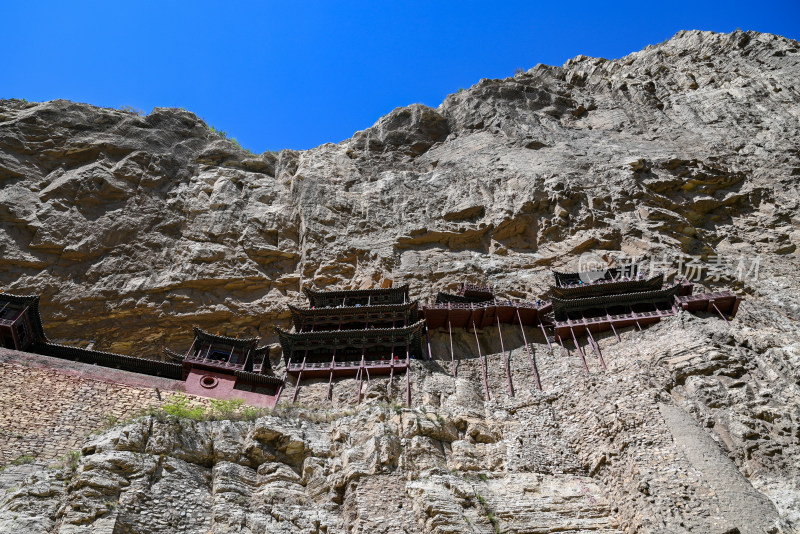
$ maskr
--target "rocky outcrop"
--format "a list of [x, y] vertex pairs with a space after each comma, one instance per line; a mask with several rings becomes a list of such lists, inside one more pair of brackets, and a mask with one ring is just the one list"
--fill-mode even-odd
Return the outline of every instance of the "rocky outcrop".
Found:
[[[355, 383], [336, 383], [331, 418], [270, 418], [251, 423], [188, 423], [147, 419], [86, 445], [75, 474], [34, 465], [8, 467], [1, 475], [0, 531], [129, 531], [444, 532], [469, 531], [788, 532], [800, 525], [798, 375], [798, 251], [800, 47], [796, 41], [757, 32], [681, 32], [668, 41], [614, 61], [580, 56], [559, 67], [540, 65], [506, 80], [486, 80], [450, 96], [436, 110], [419, 105], [396, 110], [353, 138], [307, 151], [250, 154], [210, 130], [193, 113], [160, 108], [145, 116], [62, 101], [39, 103], [0, 101], [0, 280], [7, 291], [43, 293], [42, 309], [49, 337], [65, 341], [96, 340], [99, 349], [154, 355], [162, 345], [189, 346], [190, 325], [273, 340], [272, 325], [287, 325], [286, 303], [302, 301], [301, 286], [367, 287], [409, 282], [412, 294], [425, 298], [467, 280], [491, 283], [501, 295], [534, 299], [547, 288], [550, 267], [568, 271], [585, 251], [607, 260], [637, 256], [674, 275], [690, 256], [706, 262], [705, 285], [733, 287], [747, 298], [731, 328], [718, 319], [680, 315], [647, 331], [599, 340], [610, 369], [583, 371], [576, 355], [549, 350], [543, 338], [529, 335], [544, 389], [536, 390], [520, 333], [503, 330], [518, 394], [509, 397], [496, 332], [481, 333], [493, 400], [485, 402], [473, 334], [455, 333], [458, 380], [450, 376], [449, 340], [434, 332], [432, 362], [413, 362], [413, 410], [393, 409], [385, 381], [372, 379], [361, 407], [353, 408]], [[299, 399], [309, 407], [324, 397], [325, 384], [302, 385]]]
[[[347, 379], [334, 385], [334, 405], [321, 405], [323, 381], [301, 386], [298, 406], [252, 422], [200, 422], [150, 416], [91, 438], [73, 468], [35, 464], [9, 467], [0, 474], [0, 532], [434, 532], [792, 532], [797, 525], [796, 406], [796, 378], [784, 375], [774, 353], [795, 350], [796, 342], [766, 334], [754, 348], [718, 320], [682, 315], [642, 332], [633, 331], [599, 341], [610, 370], [604, 374], [596, 357], [589, 358], [590, 373], [584, 372], [578, 355], [533, 346], [545, 391], [536, 389], [528, 357], [508, 327], [503, 338], [517, 347], [508, 352], [516, 396], [508, 396], [501, 353], [488, 356], [488, 378], [492, 401], [484, 402], [479, 361], [463, 351], [456, 380], [442, 371], [445, 361], [414, 362], [413, 409], [393, 403], [385, 379], [374, 379], [367, 385], [364, 404], [351, 406], [356, 382]], [[484, 332], [485, 348], [491, 351], [500, 340]], [[467, 333], [457, 334], [456, 346], [466, 345]], [[448, 341], [436, 334], [434, 348]]]
[[586, 250], [654, 257], [667, 253], [738, 256], [742, 252], [763, 254], [762, 274], [779, 285], [726, 280], [750, 292], [764, 291], [782, 301], [784, 311], [797, 317], [798, 304], [779, 282], [794, 271], [798, 238], [796, 177], [800, 170], [796, 144], [798, 43], [769, 34], [681, 32], [669, 41], [615, 61], [579, 56], [561, 67], [539, 66], [506, 80], [483, 80], [470, 89], [450, 95], [437, 110], [418, 105], [398, 109], [352, 139], [303, 152], [251, 155], [216, 134], [189, 111], [158, 108], [147, 116], [62, 101], [35, 104], [11, 100], [0, 103], [0, 216], [2, 220], [0, 274], [7, 290], [44, 293], [43, 309], [52, 338], [95, 338], [98, 347], [125, 352], [156, 352], [162, 345], [186, 343], [190, 324], [273, 339], [272, 324], [286, 322], [285, 303], [301, 301], [301, 285], [357, 287], [407, 281], [421, 297], [452, 286], [465, 277], [488, 281], [503, 292], [535, 298], [546, 286], [546, 267], [561, 267]]

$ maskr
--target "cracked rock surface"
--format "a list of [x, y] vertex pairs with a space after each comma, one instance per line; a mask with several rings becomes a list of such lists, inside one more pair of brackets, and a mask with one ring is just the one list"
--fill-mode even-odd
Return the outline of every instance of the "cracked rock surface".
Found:
[[[354, 407], [357, 385], [352, 379], [335, 382], [332, 404], [323, 404], [328, 381], [302, 383], [298, 394], [302, 409], [249, 422], [195, 422], [146, 418], [87, 441], [75, 470], [34, 464], [7, 467], [0, 475], [0, 532], [247, 532], [683, 532], [714, 533], [797, 532], [800, 527], [800, 295], [798, 279], [800, 140], [800, 43], [778, 36], [747, 31], [724, 34], [690, 31], [615, 61], [578, 56], [560, 67], [540, 65], [506, 80], [485, 80], [448, 98], [436, 109], [418, 105], [397, 109], [351, 139], [308, 150], [251, 155], [209, 130], [193, 113], [159, 108], [145, 116], [69, 102], [0, 101], [0, 283], [6, 292], [43, 294], [41, 310], [49, 337], [62, 342], [96, 340], [96, 348], [130, 354], [156, 354], [162, 346], [188, 347], [191, 325], [275, 342], [272, 325], [288, 325], [287, 303], [302, 304], [302, 286], [356, 288], [409, 283], [412, 295], [425, 299], [464, 280], [491, 283], [501, 295], [535, 300], [550, 284], [549, 269], [574, 270], [581, 254], [589, 251], [608, 260], [639, 256], [647, 262], [686, 255], [708, 263], [723, 256], [735, 264], [719, 276], [703, 276], [708, 289], [730, 287], [746, 297], [730, 326], [716, 316], [681, 314], [645, 330], [598, 339], [608, 369], [587, 349], [588, 374], [574, 348], [554, 350], [532, 329], [526, 334], [544, 390], [537, 390], [521, 332], [506, 324], [501, 329], [515, 389], [510, 397], [497, 328], [479, 334], [491, 399], [486, 401], [474, 333], [454, 332], [455, 379], [447, 332], [432, 332], [433, 360], [412, 362], [412, 409], [398, 407], [405, 385], [374, 378], [364, 385], [364, 402]], [[657, 267], [674, 276], [681, 266], [668, 260]]]

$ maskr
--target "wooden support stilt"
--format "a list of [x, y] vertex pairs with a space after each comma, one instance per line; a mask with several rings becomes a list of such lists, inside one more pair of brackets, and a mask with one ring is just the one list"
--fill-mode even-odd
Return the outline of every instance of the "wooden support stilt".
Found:
[[487, 401], [491, 400], [488, 385], [487, 375], [486, 370], [486, 366], [482, 354], [477, 333], [477, 328], [473, 319], [472, 323], [477, 345], [479, 360], [481, 364], [482, 373], [485, 390], [486, 399]]
[[508, 358], [504, 346], [501, 327], [499, 319], [499, 315], [496, 315], [496, 319], [497, 323], [502, 353], [503, 351], [504, 364], [508, 385], [510, 397], [514, 397], [514, 390], [511, 376], [509, 359]]
[[539, 324], [541, 329], [544, 337], [548, 345], [548, 349], [552, 349], [552, 346], [543, 324], [540, 319]]
[[276, 406], [284, 389], [285, 384], [286, 380], [288, 377], [288, 372], [287, 370], [284, 374], [282, 381], [280, 385], [276, 394], [274, 403], [273, 407]]
[[562, 356], [568, 356], [569, 354], [563, 342], [563, 340], [560, 335], [555, 336], [557, 337], [562, 349]]
[[604, 359], [600, 350], [599, 346], [596, 341], [593, 337], [590, 331], [587, 326], [587, 330], [588, 338], [593, 348], [597, 354], [599, 358], [601, 364], [604, 370], [607, 370], [606, 363], [605, 365]]
[[362, 370], [360, 366], [359, 367], [355, 378], [358, 383], [359, 381], [356, 399], [357, 403], [360, 402], [360, 386], [361, 372]]
[[406, 350], [406, 405], [410, 407], [411, 401], [410, 374], [410, 348], [407, 343]]
[[608, 312], [607, 308], [603, 307], [605, 308], [603, 308], [606, 313], [607, 318], [609, 322], [609, 324], [615, 336], [618, 341], [621, 341], [620, 337], [614, 326], [613, 321], [613, 320]]
[[713, 307], [717, 312], [723, 319], [726, 323], [729, 327], [730, 326], [730, 322], [729, 321], [725, 316], [719, 309], [713, 301], [711, 304]]
[[628, 306], [628, 310], [630, 311], [630, 315], [634, 320], [635, 325], [636, 325], [641, 332], [643, 329], [641, 325], [636, 318], [637, 314], [633, 311], [631, 306]]
[[449, 311], [448, 313], [448, 328], [450, 345], [451, 359], [451, 365], [453, 377], [456, 378], [457, 376], [457, 370], [454, 358], [453, 341], [452, 337], [452, 333], [451, 322], [449, 318]]
[[610, 321], [609, 323], [613, 333], [618, 341], [621, 341], [621, 339], [619, 335], [614, 326], [613, 321]]
[[301, 382], [302, 373], [305, 367], [306, 360], [308, 351], [306, 349], [304, 356], [300, 371], [297, 378], [296, 382], [293, 396], [292, 401], [293, 405], [295, 403], [298, 395], [300, 380]]
[[282, 381], [276, 394], [275, 404], [276, 406], [284, 389], [286, 381], [289, 375], [289, 369], [294, 355], [294, 351], [291, 351], [289, 358], [286, 364], [284, 375]]
[[358, 388], [357, 403], [360, 403], [362, 395], [363, 376], [365, 368], [364, 360], [365, 352], [365, 348], [362, 348], [361, 360], [358, 373], [358, 377], [359, 381]]
[[427, 323], [425, 326], [426, 339], [427, 345], [428, 359], [430, 360], [434, 359], [432, 357], [431, 344], [428, 326], [427, 327]]
[[331, 364], [327, 396], [326, 395], [327, 400], [332, 400], [332, 380], [334, 375], [335, 365], [336, 348], [334, 348]]
[[576, 347], [580, 354], [584, 365], [587, 372], [589, 372], [588, 366], [585, 357], [585, 355], [582, 348], [579, 344], [576, 336], [573, 329], [570, 326], [570, 331]]
[[393, 382], [394, 366], [394, 346], [392, 346], [392, 349], [390, 359], [390, 380], [389, 385], [391, 391], [392, 380]]
[[[524, 330], [524, 327], [518, 309], [515, 309], [520, 326], [524, 342], [531, 366], [535, 381], [536, 381], [537, 387], [540, 391], [542, 389], [537, 369], [536, 368], [535, 362], [531, 353], [529, 344], [528, 344]], [[550, 345], [549, 339], [547, 344]], [[544, 331], [543, 325], [542, 327], [543, 331]]]

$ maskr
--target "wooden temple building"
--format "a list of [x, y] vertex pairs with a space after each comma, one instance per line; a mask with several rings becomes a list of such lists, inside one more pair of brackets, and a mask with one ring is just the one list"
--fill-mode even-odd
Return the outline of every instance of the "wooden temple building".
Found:
[[110, 369], [116, 369], [140, 375], [165, 378], [176, 381], [179, 389], [200, 396], [225, 399], [242, 398], [251, 405], [270, 407], [274, 406], [282, 380], [273, 376], [265, 348], [257, 348], [257, 338], [243, 340], [212, 335], [196, 328], [194, 344], [184, 356], [170, 351], [165, 351], [167, 357], [163, 360], [131, 356], [55, 343], [49, 340], [45, 334], [39, 310], [39, 295], [22, 296], [0, 292], [0, 339], [3, 348], [26, 352]]
[[191, 394], [222, 399], [240, 398], [251, 405], [266, 407], [274, 407], [284, 381], [274, 375], [271, 365], [268, 346], [258, 347], [260, 338], [235, 338], [212, 334], [194, 326], [194, 342], [184, 355], [165, 349], [165, 353], [169, 359], [180, 364], [186, 391]]
[[36, 340], [45, 340], [38, 308], [39, 296], [22, 296], [0, 293], [0, 347], [24, 351], [28, 349]]
[[462, 283], [457, 294], [441, 292], [437, 294], [436, 303], [422, 306], [422, 314], [429, 328], [448, 328], [452, 375], [457, 376], [452, 334], [453, 327], [473, 330], [481, 366], [486, 398], [490, 399], [486, 369], [487, 363], [482, 354], [478, 337], [478, 330], [488, 327], [497, 327], [503, 354], [505, 371], [510, 395], [515, 395], [510, 369], [510, 363], [505, 350], [501, 324], [519, 324], [537, 387], [541, 389], [537, 368], [527, 340], [524, 326], [537, 327], [541, 328], [543, 334], [548, 337], [544, 329], [546, 322], [544, 318], [550, 309], [549, 303], [531, 303], [523, 301], [514, 301], [507, 299], [497, 299], [491, 287]]
[[694, 285], [687, 281], [665, 285], [663, 273], [644, 278], [635, 270], [625, 273], [613, 269], [599, 273], [553, 273], [555, 284], [551, 289], [552, 318], [550, 326], [554, 332], [554, 336], [565, 352], [564, 339], [572, 341], [582, 358], [584, 366], [588, 370], [584, 351], [577, 338], [585, 336], [589, 345], [597, 355], [602, 367], [607, 368], [594, 334], [610, 330], [619, 341], [619, 330], [629, 327], [642, 330], [644, 326], [658, 322], [663, 318], [676, 315], [682, 310], [690, 311], [715, 312], [727, 322], [727, 315], [736, 316], [741, 298], [729, 291], [692, 295]]
[[421, 314], [429, 328], [446, 328], [449, 334], [452, 375], [456, 377], [456, 369], [452, 333], [453, 328], [473, 329], [478, 356], [481, 361], [486, 399], [490, 399], [486, 370], [487, 363], [482, 355], [478, 335], [478, 330], [492, 326], [497, 327], [510, 396], [515, 395], [501, 324], [517, 324], [520, 329], [537, 387], [542, 389], [538, 371], [528, 343], [525, 326], [539, 330], [550, 349], [556, 342], [567, 353], [566, 343], [572, 342], [580, 355], [587, 371], [586, 353], [578, 340], [585, 337], [605, 370], [606, 365], [595, 335], [609, 330], [620, 340], [619, 331], [629, 327], [640, 330], [645, 326], [677, 314], [681, 311], [716, 313], [725, 320], [736, 315], [741, 298], [730, 291], [692, 295], [694, 285], [686, 281], [666, 285], [663, 273], [645, 277], [639, 273], [636, 265], [598, 271], [567, 273], [553, 272], [554, 283], [549, 292], [549, 299], [529, 302], [496, 298], [491, 287], [462, 284], [457, 293], [439, 292], [435, 303], [421, 306]]
[[425, 323], [420, 319], [417, 300], [410, 300], [408, 286], [359, 290], [318, 291], [308, 288], [304, 289], [309, 307], [290, 306], [293, 330], [276, 329], [283, 351], [287, 374], [296, 378], [292, 402], [296, 401], [301, 380], [312, 378], [328, 378], [327, 398], [331, 400], [334, 377], [355, 377], [358, 381], [357, 401], [361, 401], [363, 381], [377, 375], [389, 375], [389, 389], [397, 373], [406, 373], [406, 403], [410, 405], [410, 377], [408, 371], [411, 358], [422, 358], [422, 337], [425, 333]]
[[482, 353], [478, 331], [497, 328], [510, 396], [515, 394], [502, 326], [519, 328], [537, 389], [543, 388], [528, 337], [541, 335], [549, 348], [560, 346], [562, 353], [569, 355], [568, 344], [574, 345], [588, 373], [587, 350], [594, 351], [603, 369], [607, 367], [597, 337], [607, 332], [619, 339], [621, 329], [637, 330], [683, 311], [714, 313], [727, 321], [736, 315], [742, 298], [730, 291], [693, 294], [694, 285], [686, 281], [667, 283], [663, 274], [643, 275], [633, 268], [573, 273], [553, 272], [553, 284], [545, 297], [535, 302], [498, 298], [491, 286], [462, 283], [455, 293], [439, 292], [434, 303], [423, 305], [409, 298], [409, 286], [370, 289], [322, 291], [304, 288], [308, 306], [289, 306], [292, 329], [275, 328], [281, 345], [285, 364], [284, 378], [277, 378], [271, 366], [268, 347], [259, 345], [259, 337], [237, 338], [208, 333], [195, 326], [193, 343], [184, 354], [165, 349], [162, 359], [134, 357], [55, 343], [46, 338], [39, 312], [39, 297], [0, 293], [0, 347], [97, 366], [168, 379], [178, 384], [176, 388], [195, 395], [223, 399], [241, 398], [253, 406], [275, 407], [289, 375], [295, 379], [292, 402], [296, 401], [302, 380], [327, 379], [327, 399], [332, 399], [334, 378], [349, 377], [357, 379], [356, 403], [362, 400], [364, 383], [377, 376], [387, 377], [390, 392], [396, 376], [405, 373], [405, 403], [411, 404], [410, 363], [412, 359], [432, 358], [429, 329], [447, 329], [453, 378], [457, 372], [452, 329], [465, 329], [474, 333], [487, 401], [491, 398], [487, 377], [488, 359]]

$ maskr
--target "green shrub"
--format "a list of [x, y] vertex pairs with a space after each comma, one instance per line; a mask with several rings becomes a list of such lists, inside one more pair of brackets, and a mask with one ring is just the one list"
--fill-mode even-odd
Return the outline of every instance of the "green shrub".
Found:
[[110, 415], [105, 417], [104, 422], [104, 427], [109, 428], [113, 427], [119, 423], [119, 419], [118, 417], [113, 415]]
[[496, 533], [500, 533], [499, 522], [494, 513], [492, 509], [488, 506], [487, 502], [484, 497], [480, 494], [476, 493], [477, 498], [482, 508], [493, 528]]
[[79, 450], [71, 450], [66, 456], [66, 465], [70, 470], [74, 472], [77, 468], [79, 462], [82, 455], [82, 452]]
[[35, 461], [36, 459], [33, 455], [23, 454], [10, 462], [7, 465], [0, 468], [0, 473], [7, 467], [12, 466], [16, 466], [20, 465], [29, 464]]
[[13, 466], [14, 465], [18, 465], [29, 464], [35, 461], [36, 458], [32, 455], [22, 455], [12, 461]]
[[217, 416], [222, 419], [229, 419], [237, 415], [245, 404], [243, 399], [222, 400], [210, 399], [211, 410], [212, 416]]
[[191, 406], [189, 399], [184, 395], [179, 393], [172, 396], [162, 407], [163, 412], [174, 417], [190, 419], [196, 421], [206, 419], [206, 409], [202, 406]]
[[71, 450], [65, 455], [59, 458], [53, 463], [48, 465], [48, 469], [59, 469], [63, 468], [68, 470], [70, 473], [74, 473], [77, 469], [82, 453], [80, 450]]
[[142, 110], [128, 105], [123, 105], [118, 108], [122, 111], [134, 114], [140, 116], [144, 116], [145, 114], [146, 113]]
[[227, 132], [223, 130], [219, 129], [212, 125], [208, 125], [208, 129], [213, 133], [226, 140], [234, 144], [235, 146], [251, 155], [253, 155], [252, 151], [243, 147], [238, 141], [236, 137], [229, 137]]
[[226, 131], [218, 129], [213, 125], [209, 125], [208, 127], [211, 132], [225, 139], [228, 139]]
[[266, 409], [249, 406], [243, 406], [239, 412], [238, 417], [240, 420], [251, 421], [268, 414], [270, 411]]

